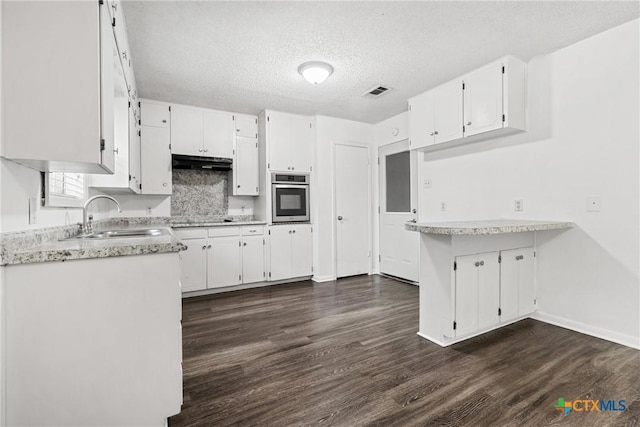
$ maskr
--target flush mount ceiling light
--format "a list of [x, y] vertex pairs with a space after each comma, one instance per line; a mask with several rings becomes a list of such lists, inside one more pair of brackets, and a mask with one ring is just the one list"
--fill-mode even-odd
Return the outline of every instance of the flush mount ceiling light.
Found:
[[327, 63], [315, 61], [313, 62], [306, 62], [299, 66], [298, 71], [309, 83], [316, 84], [322, 83], [324, 81], [331, 75], [333, 71], [333, 67]]

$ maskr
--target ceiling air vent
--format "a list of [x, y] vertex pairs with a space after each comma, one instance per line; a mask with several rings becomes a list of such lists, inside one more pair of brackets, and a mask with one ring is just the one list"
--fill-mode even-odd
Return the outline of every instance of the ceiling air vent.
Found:
[[364, 93], [361, 95], [364, 97], [375, 98], [379, 97], [384, 94], [391, 90], [391, 88], [379, 85], [375, 85]]

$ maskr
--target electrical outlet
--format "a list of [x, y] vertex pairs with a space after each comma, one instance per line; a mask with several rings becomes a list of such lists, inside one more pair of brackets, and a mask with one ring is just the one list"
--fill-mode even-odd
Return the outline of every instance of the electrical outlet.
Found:
[[147, 207], [146, 209], [146, 213], [149, 215], [152, 215], [153, 214], [152, 209], [152, 207]]
[[518, 199], [514, 200], [514, 211], [519, 212], [523, 211], [524, 210], [523, 201], [522, 199]]
[[446, 202], [441, 202], [440, 206], [440, 210], [442, 211], [446, 211], [447, 210], [447, 206]]
[[600, 212], [601, 210], [601, 198], [598, 196], [587, 197], [587, 211], [592, 212]]
[[432, 180], [430, 179], [426, 179], [424, 182], [424, 188], [432, 188]]
[[245, 211], [245, 206], [241, 206], [241, 213], [244, 213]]

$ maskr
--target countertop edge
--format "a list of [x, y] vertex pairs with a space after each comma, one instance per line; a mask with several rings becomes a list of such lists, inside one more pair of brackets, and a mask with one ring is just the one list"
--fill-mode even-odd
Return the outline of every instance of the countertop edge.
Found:
[[528, 224], [508, 224], [501, 226], [491, 225], [483, 226], [479, 224], [475, 226], [452, 226], [445, 223], [439, 225], [436, 223], [405, 223], [405, 230], [419, 232], [425, 234], [450, 235], [489, 235], [526, 232], [548, 231], [562, 229], [573, 228], [576, 223], [564, 221], [539, 221], [535, 220]]

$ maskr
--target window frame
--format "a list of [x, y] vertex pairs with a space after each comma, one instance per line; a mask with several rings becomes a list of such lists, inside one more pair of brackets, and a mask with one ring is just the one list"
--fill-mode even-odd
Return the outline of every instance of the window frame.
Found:
[[[43, 206], [55, 208], [83, 208], [84, 204], [88, 197], [87, 175], [85, 174], [70, 172], [43, 172]], [[79, 175], [82, 177], [83, 196], [81, 198], [69, 196], [65, 196], [57, 193], [51, 193], [50, 182], [50, 175], [54, 173], [70, 174]]]

